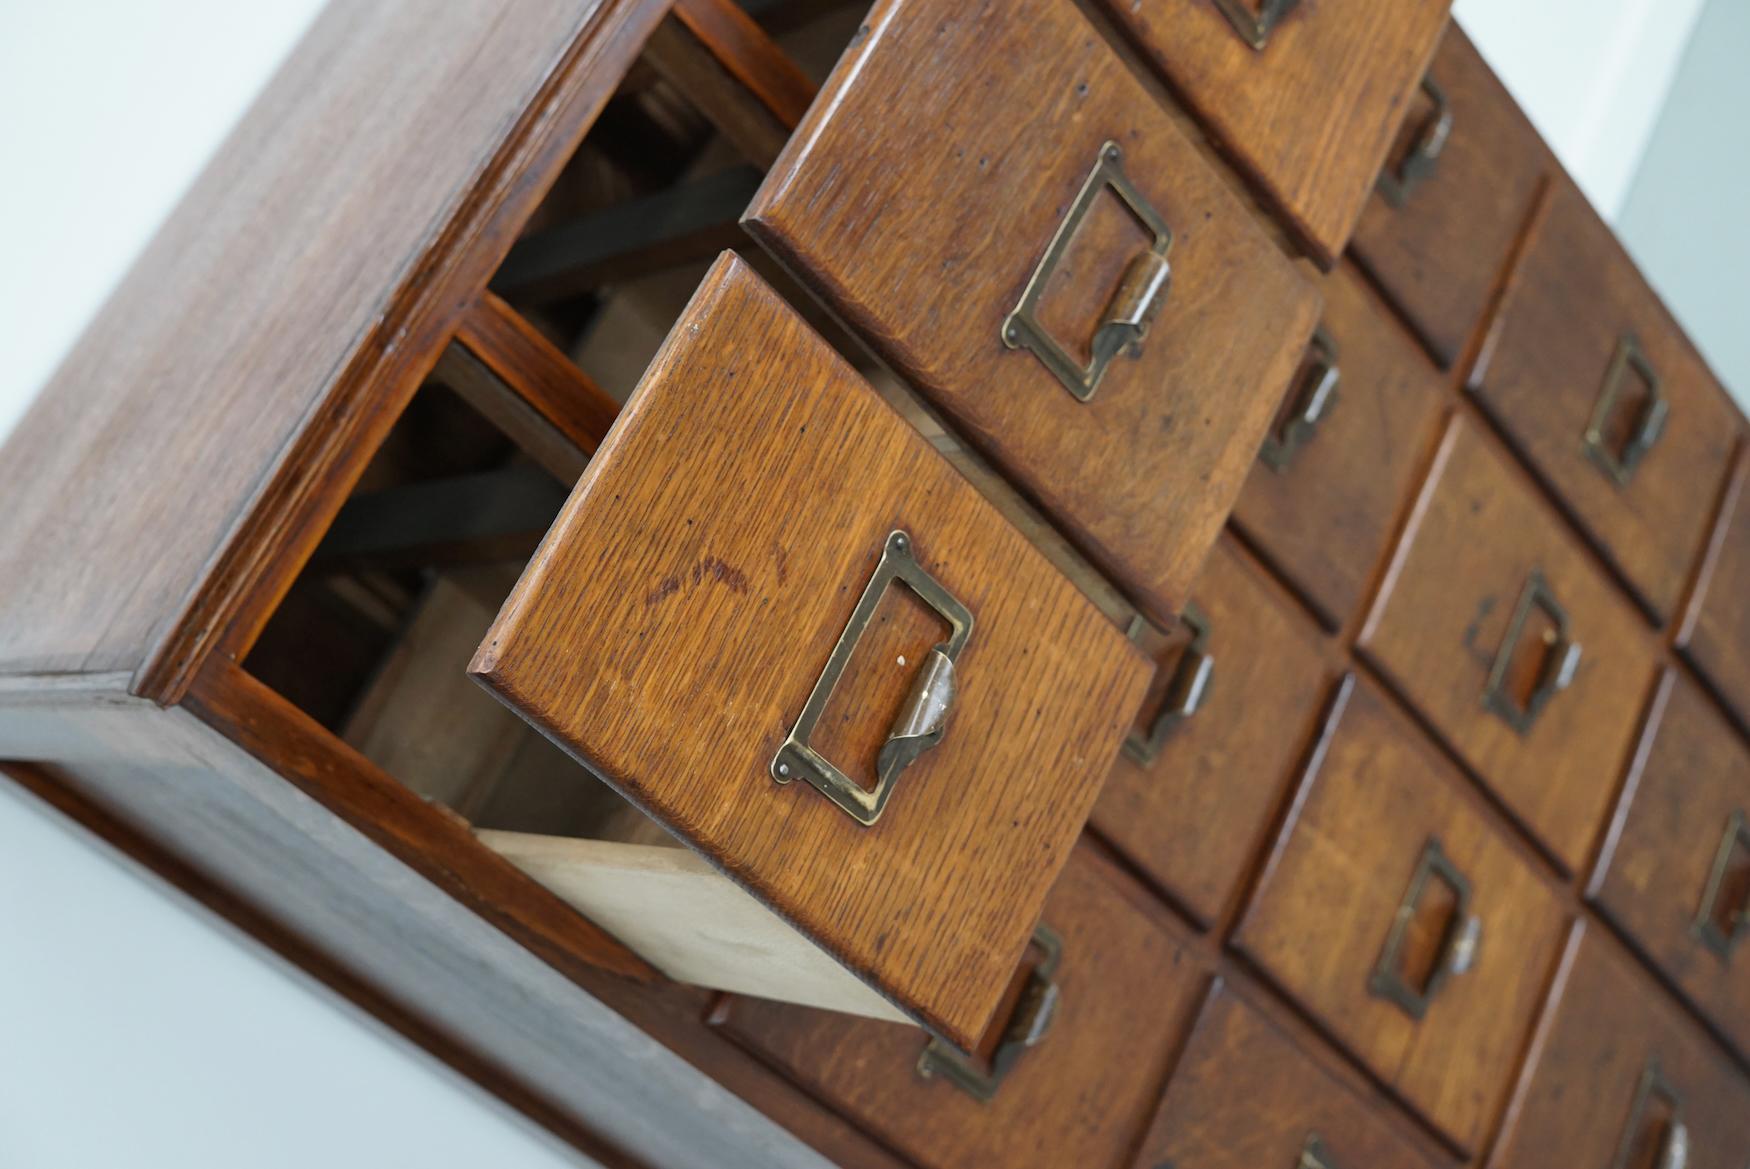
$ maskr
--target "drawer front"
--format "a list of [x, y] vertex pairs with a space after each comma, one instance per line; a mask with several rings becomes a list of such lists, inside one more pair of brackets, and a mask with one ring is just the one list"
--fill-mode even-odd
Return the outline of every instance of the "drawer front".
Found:
[[1582, 549], [1521, 478], [1469, 425], [1457, 419], [1448, 431], [1388, 574], [1387, 590], [1370, 615], [1358, 643], [1510, 809], [1569, 870], [1582, 864], [1605, 819], [1612, 794], [1625, 768], [1640, 713], [1657, 671], [1651, 634], [1585, 558]]
[[1140, 1169], [1412, 1169], [1426, 1169], [1431, 1164], [1376, 1115], [1383, 1103], [1363, 1098], [1328, 1071], [1329, 1055], [1322, 1065], [1258, 1011], [1219, 985], [1200, 1017], [1135, 1164]]
[[1234, 519], [1258, 547], [1301, 590], [1329, 626], [1336, 627], [1355, 611], [1380, 559], [1415, 476], [1426, 463], [1442, 406], [1440, 377], [1417, 346], [1349, 268], [1341, 268], [1326, 279], [1321, 333], [1314, 339], [1236, 507]]
[[1565, 915], [1554, 891], [1456, 789], [1461, 781], [1409, 724], [1368, 687], [1351, 682], [1338, 698], [1292, 815], [1236, 934], [1237, 946], [1438, 1129], [1466, 1150], [1475, 1149], [1505, 1096], [1512, 1069], [1555, 960]]
[[[1533, 127], [1457, 25], [1448, 26], [1374, 194], [1362, 214], [1349, 251], [1408, 318], [1428, 348], [1444, 367], [1452, 365], [1479, 323], [1550, 168], [1548, 154]], [[1436, 136], [1445, 118], [1445, 137]]]
[[1204, 926], [1226, 910], [1250, 861], [1264, 845], [1269, 826], [1314, 729], [1326, 691], [1327, 669], [1312, 625], [1283, 601], [1228, 537], [1222, 539], [1198, 583], [1192, 611], [1173, 638], [1156, 648], [1157, 679], [1097, 804], [1091, 823]]
[[880, 352], [1065, 526], [1067, 532], [1163, 626], [1172, 622], [1234, 501], [1314, 323], [1318, 297], [1070, 0], [889, 0], [878, 5], [747, 211], [747, 228], [871, 340]]
[[1213, 131], [1216, 138], [1280, 206], [1320, 260], [1328, 266], [1346, 245], [1446, 22], [1449, 0], [1316, 0], [1191, 0], [1176, 4], [1106, 1], [1113, 13]]
[[1704, 673], [1735, 713], [1741, 726], [1750, 731], [1750, 602], [1750, 514], [1750, 447], [1746, 447], [1738, 462], [1680, 639], [1685, 656]]
[[1146, 689], [1150, 667], [1131, 644], [738, 258], [727, 254], [710, 272], [589, 466], [477, 653], [471, 671], [494, 693], [907, 1012], [965, 1044], [984, 1031]]
[[[1062, 942], [1054, 973], [1056, 1010], [1041, 1038], [1031, 1047], [1011, 1047], [1006, 1072], [982, 1100], [933, 1062], [926, 1037], [904, 1027], [752, 999], [731, 998], [718, 1008], [713, 1020], [740, 1044], [925, 1169], [1008, 1169], [1021, 1165], [1098, 1167], [1119, 1165], [1145, 1123], [1171, 1056], [1206, 983], [1163, 909], [1086, 847], [1076, 852], [1047, 903], [1042, 921]], [[1005, 1038], [1027, 1031], [1027, 1016], [1001, 1021], [980, 1043], [974, 1069], [988, 1075], [993, 1050]], [[1040, 980], [1024, 972], [1016, 1003], [1039, 1002]]]
[[1645, 733], [1648, 739], [1631, 775], [1592, 885], [1591, 897], [1675, 983], [1746, 1052], [1750, 1052], [1750, 904], [1750, 749], [1696, 685], [1670, 672], [1654, 701]]
[[1662, 619], [1671, 616], [1700, 551], [1738, 430], [1739, 419], [1726, 396], [1604, 224], [1572, 185], [1564, 180], [1555, 185], [1508, 298], [1471, 376], [1473, 393], [1553, 487], [1649, 610]]
[[[1556, 1165], [1582, 1169], [1742, 1169], [1750, 1149], [1750, 1090], [1724, 1054], [1595, 926], [1571, 944], [1553, 994], [1559, 996], [1542, 1023], [1490, 1169], [1544, 1169]], [[1674, 1141], [1687, 1150], [1678, 1160]]]

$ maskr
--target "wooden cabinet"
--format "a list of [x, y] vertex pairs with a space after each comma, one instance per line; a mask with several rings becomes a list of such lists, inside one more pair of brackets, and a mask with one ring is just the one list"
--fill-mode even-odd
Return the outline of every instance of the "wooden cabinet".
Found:
[[1750, 607], [1744, 600], [1750, 593], [1750, 489], [1750, 446], [1741, 453], [1720, 510], [1720, 516], [1703, 563], [1679, 639], [1685, 654], [1712, 683], [1735, 713], [1740, 726], [1750, 731], [1750, 633]]
[[1591, 894], [1603, 911], [1744, 1051], [1750, 1051], [1750, 984], [1739, 949], [1750, 927], [1750, 748], [1693, 682], [1668, 671], [1646, 718], [1642, 743], [1591, 884]]
[[1175, 619], [1236, 495], [1313, 326], [1319, 298], [1070, 0], [1006, 0], [969, 6], [953, 0], [883, 0], [839, 65], [747, 212], [746, 225], [996, 461], [1161, 625]]
[[1350, 681], [1335, 704], [1292, 810], [1234, 938], [1239, 949], [1455, 1144], [1474, 1151], [1504, 1100], [1508, 1076], [1548, 981], [1566, 918], [1550, 882], [1456, 790], [1461, 780], [1368, 685]]
[[1655, 678], [1655, 646], [1629, 606], [1614, 592], [1535, 494], [1489, 446], [1469, 422], [1456, 420], [1448, 431], [1358, 643], [1566, 869], [1578, 869], [1600, 830], [1627, 759], [1637, 719]]

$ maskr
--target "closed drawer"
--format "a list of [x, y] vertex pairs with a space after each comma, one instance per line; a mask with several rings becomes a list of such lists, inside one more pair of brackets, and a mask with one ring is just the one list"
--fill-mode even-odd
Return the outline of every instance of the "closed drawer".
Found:
[[1209, 925], [1227, 909], [1251, 860], [1263, 846], [1269, 825], [1311, 737], [1325, 694], [1328, 669], [1312, 624], [1287, 604], [1228, 538], [1223, 538], [1198, 584], [1192, 607], [1173, 638], [1163, 640], [1147, 630], [1158, 664], [1155, 684], [1099, 798], [1091, 823], [1201, 924]]
[[1558, 977], [1553, 1008], [1546, 1012], [1490, 1169], [1543, 1169], [1555, 1165], [1585, 1169], [1742, 1169], [1750, 1142], [1750, 1090], [1723, 1054], [1631, 962], [1596, 926], [1573, 939]]
[[1602, 221], [1571, 182], [1556, 183], [1507, 300], [1471, 376], [1474, 395], [1548, 481], [1648, 610], [1661, 620], [1671, 617], [1707, 534], [1708, 523], [1740, 422], [1728, 399]]
[[1138, 1169], [1346, 1169], [1351, 1166], [1375, 1169], [1425, 1169], [1431, 1163], [1379, 1119], [1379, 1102], [1362, 1098], [1327, 1070], [1328, 1064], [1309, 1055], [1265, 1016], [1219, 985], [1200, 1017], [1137, 1160]]
[[1172, 622], [1235, 499], [1315, 320], [1318, 296], [1070, 0], [891, 0], [876, 7], [748, 209], [745, 226], [871, 340], [882, 356], [963, 429], [1162, 625]]
[[1326, 278], [1321, 328], [1299, 370], [1235, 509], [1234, 520], [1334, 629], [1358, 608], [1417, 474], [1426, 462], [1442, 407], [1440, 377], [1417, 346], [1346, 266]]
[[988, 1023], [1145, 691], [1150, 666], [1114, 627], [740, 260], [726, 254], [708, 275], [595, 455], [486, 636], [470, 669], [487, 688], [893, 1002], [940, 1033], [970, 1045]]
[[[1188, 1024], [1207, 978], [1184, 950], [1182, 939], [1162, 908], [1088, 848], [1076, 851], [1046, 905], [1042, 923], [1058, 940], [1055, 958], [1035, 947], [1011, 994], [1016, 1010], [980, 1041], [967, 1078], [945, 1066], [957, 1060], [913, 1029], [750, 999], [730, 998], [720, 1006], [713, 1020], [731, 1037], [915, 1163], [930, 1169], [1011, 1169], [1016, 1166], [1113, 1166], [1121, 1163], [1144, 1125], [1178, 1039]], [[1055, 1005], [1055, 1015], [1042, 1019], [1040, 1003]], [[1055, 964], [1041, 975], [1040, 959]]]
[[1464, 1150], [1475, 1150], [1506, 1095], [1509, 1077], [1558, 950], [1565, 914], [1554, 891], [1456, 788], [1460, 780], [1425, 741], [1369, 687], [1351, 681], [1338, 698], [1292, 813], [1236, 934], [1236, 944], [1266, 975], [1319, 1019], [1403, 1099]]
[[1632, 772], [1592, 884], [1591, 897], [1675, 983], [1745, 1051], [1750, 1053], [1750, 952], [1741, 953], [1750, 925], [1750, 749], [1694, 684], [1669, 671], [1648, 716], [1643, 749]]
[[1106, 1], [1113, 13], [1211, 129], [1222, 146], [1278, 203], [1317, 257], [1327, 266], [1341, 253], [1362, 210], [1448, 17], [1449, 0], [1404, 0], [1391, 4], [1370, 0], [1196, 0], [1175, 4]]
[[1741, 726], [1750, 730], [1750, 602], [1750, 503], [1750, 447], [1739, 458], [1679, 640], [1686, 657], [1702, 671], [1734, 711]]
[[1350, 252], [1406, 316], [1441, 365], [1451, 366], [1476, 328], [1532, 210], [1534, 200], [1549, 169], [1548, 154], [1532, 126], [1456, 23], [1449, 25], [1405, 121], [1405, 128], [1356, 227]]
[[1655, 674], [1655, 651], [1649, 634], [1631, 609], [1588, 563], [1581, 548], [1517, 474], [1467, 423], [1455, 419], [1443, 442], [1388, 573], [1386, 591], [1370, 615], [1358, 643], [1509, 808], [1568, 870], [1582, 865], [1605, 817]]

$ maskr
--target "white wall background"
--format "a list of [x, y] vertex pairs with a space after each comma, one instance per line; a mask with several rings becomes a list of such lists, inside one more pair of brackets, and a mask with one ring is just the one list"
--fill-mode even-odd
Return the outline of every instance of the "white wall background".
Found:
[[[281, 1166], [537, 1167], [579, 1164], [578, 1159], [432, 1060], [18, 793], [0, 786], [0, 1164], [10, 1169], [270, 1169]], [[0, 435], [4, 434], [321, 3], [314, 0], [0, 0], [0, 302]], [[1691, 326], [1722, 338], [1703, 345], [1721, 365], [1746, 358], [1744, 274], [1750, 267], [1743, 126], [1750, 101], [1750, 2], [1715, 0], [1667, 117], [1660, 112], [1703, 0], [1458, 0], [1457, 14], [1596, 203], [1611, 217], [1626, 204], [1630, 241]], [[1698, 248], [1684, 168], [1715, 195], [1702, 222], [1730, 235]], [[1650, 139], [1660, 172], [1634, 182], [1639, 160]], [[1729, 157], [1712, 156], [1724, 130]]]

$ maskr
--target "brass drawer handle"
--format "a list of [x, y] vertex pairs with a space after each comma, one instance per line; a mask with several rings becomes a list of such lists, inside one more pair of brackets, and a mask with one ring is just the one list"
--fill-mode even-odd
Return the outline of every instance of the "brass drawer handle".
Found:
[[1642, 1155], [1647, 1146], [1649, 1116], [1656, 1104], [1664, 1103], [1666, 1116], [1657, 1139], [1657, 1158], [1651, 1162], [1658, 1169], [1686, 1169], [1689, 1151], [1689, 1133], [1683, 1117], [1683, 1099], [1666, 1079], [1656, 1057], [1648, 1060], [1639, 1081], [1629, 1117], [1610, 1169], [1628, 1169], [1632, 1166], [1647, 1163]]
[[1343, 1169], [1329, 1154], [1320, 1135], [1316, 1132], [1309, 1132], [1302, 1147], [1296, 1169]]
[[[1505, 635], [1497, 651], [1482, 695], [1484, 707], [1496, 714], [1522, 735], [1528, 733], [1540, 713], [1554, 696], [1571, 686], [1582, 657], [1583, 647], [1570, 633], [1568, 618], [1541, 572], [1535, 569], [1528, 576]], [[1511, 696], [1509, 676], [1512, 660], [1534, 611], [1542, 611], [1554, 626], [1543, 635], [1545, 649], [1534, 686], [1522, 705]]]
[[1216, 5], [1247, 44], [1254, 50], [1260, 51], [1264, 49], [1275, 26], [1298, 5], [1298, 0], [1263, 0], [1257, 10], [1253, 11], [1245, 0], [1215, 0]]
[[[1620, 335], [1584, 436], [1584, 447], [1588, 456], [1621, 488], [1629, 485], [1638, 467], [1663, 435], [1670, 418], [1670, 405], [1662, 387], [1662, 381], [1633, 333], [1625, 332]], [[1607, 431], [1631, 372], [1637, 375], [1645, 387], [1646, 399], [1628, 436], [1618, 449], [1613, 450]]]
[[1310, 357], [1297, 384], [1293, 413], [1277, 432], [1266, 436], [1258, 457], [1273, 471], [1281, 473], [1289, 467], [1299, 449], [1315, 435], [1322, 420], [1337, 403], [1340, 374], [1336, 343], [1322, 326], [1315, 331], [1308, 350]]
[[[1370, 993], [1399, 1005], [1411, 1018], [1421, 1020], [1438, 992], [1450, 977], [1465, 974], [1474, 967], [1480, 948], [1483, 927], [1481, 919], [1469, 913], [1472, 896], [1471, 883], [1443, 851], [1437, 837], [1428, 838], [1410, 882], [1394, 916], [1387, 940], [1369, 981]], [[1405, 978], [1402, 966], [1404, 948], [1414, 916], [1430, 881], [1439, 880], [1453, 892], [1454, 906], [1431, 969], [1420, 988]]]
[[[1699, 941], [1723, 960], [1728, 960], [1734, 947], [1745, 934], [1750, 932], [1750, 889], [1740, 893], [1740, 904], [1722, 915], [1720, 901], [1725, 892], [1733, 857], [1740, 849], [1750, 852], [1750, 826], [1742, 809], [1736, 809], [1729, 817], [1712, 866], [1697, 916], [1692, 925], [1693, 932]], [[1729, 929], [1721, 926], [1722, 918], [1731, 925]]]
[[[1192, 638], [1179, 657], [1167, 686], [1161, 709], [1146, 735], [1133, 730], [1124, 741], [1123, 750], [1126, 757], [1141, 765], [1147, 765], [1155, 759], [1178, 726], [1197, 712], [1207, 697], [1212, 681], [1215, 661], [1209, 649], [1212, 627], [1210, 619], [1193, 603], [1186, 603], [1180, 621], [1192, 632]], [[1146, 627], [1145, 620], [1139, 615], [1132, 620], [1129, 633], [1135, 641]]]
[[[1086, 402], [1096, 391], [1112, 359], [1127, 349], [1134, 355], [1168, 295], [1171, 274], [1168, 256], [1174, 236], [1164, 220], [1130, 182], [1122, 167], [1122, 151], [1115, 141], [1106, 141], [1093, 168], [1034, 271], [1017, 306], [1005, 320], [1001, 335], [1006, 347], [1030, 349], [1076, 399]], [[1089, 346], [1090, 358], [1084, 366], [1060, 343], [1038, 317], [1039, 307], [1054, 271], [1072, 244], [1080, 225], [1103, 189], [1110, 188], [1153, 238], [1149, 249], [1132, 259], [1103, 314]]]
[[1028, 976], [1027, 983], [993, 1053], [988, 1070], [979, 1068], [972, 1060], [937, 1038], [932, 1040], [919, 1056], [916, 1072], [926, 1080], [937, 1075], [982, 1102], [989, 1102], [1021, 1056], [1044, 1040], [1054, 1020], [1062, 998], [1056, 976], [1062, 958], [1063, 942], [1056, 932], [1043, 923], [1036, 928], [1032, 940], [1043, 956]]
[[1421, 90], [1432, 100], [1433, 108], [1423, 124], [1415, 142], [1394, 172], [1390, 167], [1381, 172], [1376, 181], [1376, 186], [1389, 205], [1395, 208], [1403, 207], [1413, 190], [1433, 173], [1451, 135], [1454, 119], [1449, 101], [1443, 89], [1430, 77], [1425, 76], [1421, 83]]
[[[864, 826], [875, 824], [890, 797], [898, 776], [915, 758], [941, 741], [956, 692], [955, 663], [973, 629], [973, 615], [916, 561], [908, 534], [894, 530], [885, 541], [881, 558], [794, 726], [772, 761], [771, 774], [782, 785], [800, 776]], [[920, 665], [908, 697], [878, 755], [875, 788], [867, 790], [810, 745], [813, 732], [889, 582], [902, 581], [951, 626], [950, 639], [932, 648]]]

